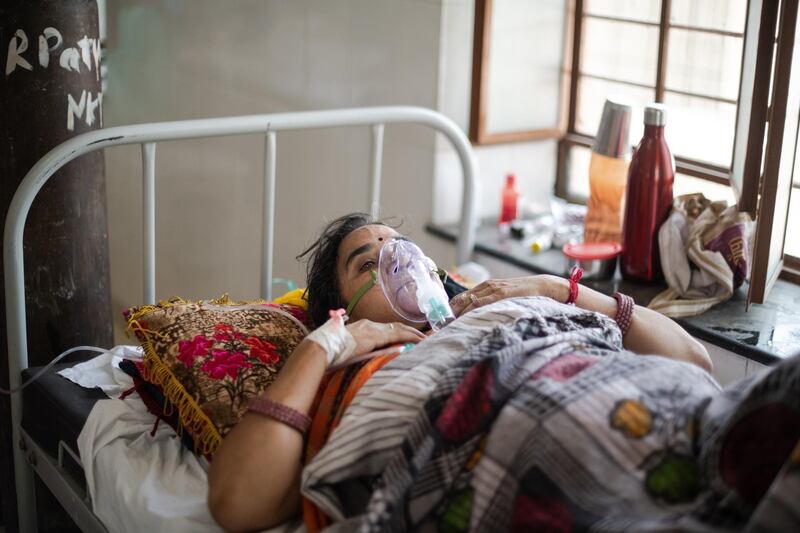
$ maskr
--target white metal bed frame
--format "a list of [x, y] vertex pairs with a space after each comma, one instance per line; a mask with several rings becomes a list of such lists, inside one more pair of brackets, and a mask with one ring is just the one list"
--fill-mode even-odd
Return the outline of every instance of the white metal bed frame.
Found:
[[[384, 125], [398, 123], [425, 125], [445, 135], [457, 152], [462, 169], [464, 185], [459, 233], [456, 250], [458, 264], [468, 261], [473, 251], [476, 225], [475, 201], [477, 182], [477, 167], [470, 143], [454, 122], [439, 113], [424, 108], [395, 106], [255, 115], [132, 125], [101, 129], [79, 135], [55, 147], [36, 163], [26, 175], [12, 199], [6, 219], [4, 235], [4, 256], [10, 386], [13, 390], [21, 384], [21, 371], [28, 367], [23, 251], [23, 231], [30, 207], [37, 194], [52, 175], [66, 163], [88, 152], [118, 145], [141, 144], [142, 153], [143, 185], [143, 256], [144, 302], [155, 302], [155, 161], [156, 143], [166, 141], [250, 134], [265, 134], [263, 236], [261, 275], [261, 296], [271, 300], [274, 232], [276, 169], [276, 132], [281, 131], [350, 126], [370, 126], [372, 135], [369, 170], [370, 188], [370, 212], [377, 217], [379, 209]], [[19, 393], [11, 396], [13, 449], [20, 531], [24, 533], [36, 532], [36, 524], [33, 468], [83, 531], [105, 531], [104, 526], [92, 512], [88, 496], [63, 470], [63, 449], [70, 450], [60, 442], [57, 462], [39, 447], [21, 428], [22, 398]]]

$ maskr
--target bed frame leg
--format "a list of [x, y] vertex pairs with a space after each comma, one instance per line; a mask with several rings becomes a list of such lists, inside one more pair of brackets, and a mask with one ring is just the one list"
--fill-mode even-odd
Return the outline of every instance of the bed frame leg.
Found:
[[25, 439], [20, 433], [16, 423], [13, 428], [14, 450], [14, 463], [19, 533], [36, 533], [37, 527], [34, 475], [32, 468], [27, 462], [26, 455], [29, 448]]

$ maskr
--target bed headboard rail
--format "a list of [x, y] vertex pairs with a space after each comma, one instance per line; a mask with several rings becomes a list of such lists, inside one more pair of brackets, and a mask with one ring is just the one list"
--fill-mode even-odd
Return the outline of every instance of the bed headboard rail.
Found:
[[[157, 142], [261, 133], [265, 136], [262, 264], [261, 269], [261, 296], [271, 300], [274, 234], [277, 132], [282, 131], [368, 125], [371, 129], [371, 148], [369, 166], [369, 211], [377, 217], [379, 209], [384, 125], [401, 123], [424, 125], [444, 134], [457, 153], [463, 173], [463, 193], [456, 256], [458, 264], [468, 261], [473, 252], [476, 224], [475, 200], [477, 181], [477, 167], [470, 143], [464, 134], [452, 120], [432, 110], [416, 107], [394, 106], [254, 115], [131, 125], [100, 129], [79, 135], [55, 147], [37, 162], [24, 178], [12, 199], [6, 219], [4, 234], [4, 266], [10, 381], [12, 390], [20, 385], [21, 371], [28, 367], [24, 286], [23, 231], [31, 204], [43, 186], [57, 170], [70, 161], [88, 152], [118, 145], [141, 144], [142, 153], [143, 187], [143, 302], [156, 303], [155, 270], [155, 159]], [[35, 531], [35, 511], [32, 498], [33, 480], [22, 453], [17, 447], [22, 409], [19, 393], [11, 397], [16, 481], [21, 531]]]

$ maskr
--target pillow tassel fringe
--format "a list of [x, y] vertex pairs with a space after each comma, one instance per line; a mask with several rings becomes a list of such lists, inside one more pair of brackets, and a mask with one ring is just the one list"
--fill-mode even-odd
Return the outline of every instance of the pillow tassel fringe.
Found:
[[213, 455], [222, 441], [221, 436], [212, 422], [182, 385], [173, 375], [168, 366], [163, 363], [153, 350], [148, 334], [144, 333], [147, 340], [143, 343], [144, 354], [143, 377], [148, 381], [161, 387], [166, 399], [178, 412], [180, 423], [196, 435], [195, 444], [196, 452], [209, 456]]

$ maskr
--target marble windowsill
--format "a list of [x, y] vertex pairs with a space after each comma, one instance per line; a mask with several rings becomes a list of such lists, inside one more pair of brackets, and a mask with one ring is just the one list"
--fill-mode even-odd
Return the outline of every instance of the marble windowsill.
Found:
[[[721, 303], [701, 315], [675, 320], [693, 336], [763, 364], [769, 365], [800, 352], [800, 286], [779, 280], [771, 292], [769, 301], [762, 305], [752, 305], [749, 310], [745, 310], [746, 286], [737, 290], [729, 301]], [[493, 257], [534, 273], [565, 275], [570, 263], [559, 250], [551, 250], [535, 254], [531, 253], [519, 240], [501, 236], [495, 225], [482, 225], [477, 232], [476, 251]], [[619, 291], [632, 296], [639, 305], [646, 305], [657, 294], [667, 287], [663, 284], [644, 284], [622, 280], [618, 271], [613, 280], [603, 281], [585, 281], [586, 285], [608, 294]], [[431, 234], [454, 242], [457, 233], [456, 225], [438, 225], [428, 224], [425, 229]]]

